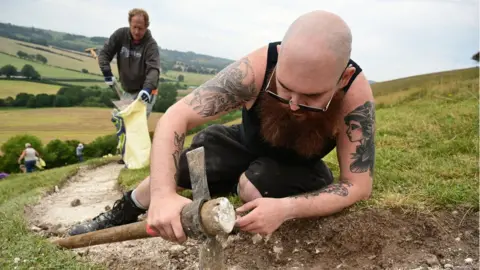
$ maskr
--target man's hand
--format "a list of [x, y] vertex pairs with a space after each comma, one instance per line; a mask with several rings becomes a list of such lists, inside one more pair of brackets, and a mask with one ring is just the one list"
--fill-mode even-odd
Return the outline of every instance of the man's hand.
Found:
[[267, 235], [272, 233], [287, 219], [288, 213], [288, 206], [285, 200], [272, 198], [258, 198], [243, 205], [236, 209], [237, 213], [245, 212], [253, 210], [244, 216], [237, 219], [236, 224], [241, 230], [253, 233], [257, 233]]
[[108, 86], [112, 86], [114, 84], [115, 80], [115, 78], [112, 72], [110, 71], [112, 70], [101, 70], [104, 77], [104, 80], [105, 82]]
[[152, 98], [151, 95], [151, 90], [147, 89], [144, 89], [140, 91], [137, 97], [139, 96], [144, 103], [150, 103]]
[[161, 198], [152, 198], [148, 212], [147, 225], [164, 239], [170, 241], [180, 243], [180, 244], [187, 240], [181, 223], [181, 212], [184, 206], [191, 202], [191, 200], [176, 193], [169, 196]]
[[104, 77], [104, 79], [105, 83], [109, 86], [112, 86], [113, 85], [115, 81], [115, 77], [113, 76], [109, 77]]

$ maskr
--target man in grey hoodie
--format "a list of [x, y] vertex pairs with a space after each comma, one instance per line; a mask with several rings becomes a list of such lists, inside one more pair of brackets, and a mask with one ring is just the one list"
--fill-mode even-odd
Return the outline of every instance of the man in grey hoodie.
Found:
[[136, 98], [140, 96], [147, 106], [147, 118], [151, 112], [156, 100], [158, 83], [160, 74], [160, 59], [158, 46], [149, 29], [149, 15], [144, 9], [131, 9], [128, 14], [129, 27], [123, 27], [116, 30], [105, 43], [98, 56], [98, 60], [100, 68], [104, 76], [107, 85], [113, 85], [115, 78], [112, 73], [110, 63], [116, 54], [120, 81], [126, 97]]

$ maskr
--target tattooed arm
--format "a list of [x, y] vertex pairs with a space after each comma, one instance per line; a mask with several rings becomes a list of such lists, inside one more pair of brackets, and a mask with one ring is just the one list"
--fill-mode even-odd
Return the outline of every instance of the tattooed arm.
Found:
[[292, 197], [286, 199], [288, 202], [288, 219], [315, 216], [326, 216], [337, 212], [363, 199], [368, 199], [371, 193], [372, 187], [375, 158], [375, 110], [373, 98], [368, 83], [362, 83], [364, 76], [359, 76], [360, 82], [356, 81], [345, 97], [345, 101], [343, 107], [343, 114], [338, 125], [340, 125], [337, 136], [337, 154], [340, 170], [340, 174], [339, 181], [328, 186], [318, 191]]
[[183, 145], [187, 131], [197, 126], [219, 117], [231, 111], [253, 102], [258, 94], [255, 77], [255, 71], [259, 68], [254, 66], [250, 57], [245, 57], [233, 63], [221, 71], [213, 78], [203, 84], [181, 100], [169, 108], [159, 121], [157, 125], [152, 145], [151, 164], [151, 179], [150, 184], [151, 196], [163, 196], [176, 192], [176, 170], [180, 154], [183, 149]]

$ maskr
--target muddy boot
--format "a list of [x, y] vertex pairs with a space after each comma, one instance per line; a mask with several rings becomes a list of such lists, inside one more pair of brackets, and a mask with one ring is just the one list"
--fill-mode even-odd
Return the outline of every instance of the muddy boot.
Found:
[[116, 226], [123, 225], [131, 223], [138, 221], [138, 215], [143, 214], [147, 211], [137, 207], [131, 199], [132, 190], [123, 195], [123, 197], [115, 202], [112, 209], [106, 212], [100, 214], [91, 220], [75, 226], [67, 233], [70, 235], [76, 235], [94, 231]]

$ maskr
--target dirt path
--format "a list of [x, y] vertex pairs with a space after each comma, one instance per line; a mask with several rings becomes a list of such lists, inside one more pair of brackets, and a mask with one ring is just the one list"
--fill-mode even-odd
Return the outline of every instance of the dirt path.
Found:
[[[397, 210], [369, 210], [353, 212], [345, 211], [329, 218], [291, 221], [284, 224], [269, 238], [257, 237], [244, 233], [229, 236], [228, 240], [224, 242], [226, 263], [229, 269], [411, 269], [419, 270], [436, 269], [479, 269], [479, 213], [466, 208], [426, 214], [418, 213], [407, 214]], [[66, 228], [79, 221], [93, 217], [102, 211], [107, 205], [111, 207], [120, 194], [116, 188], [116, 180], [123, 165], [111, 164], [90, 171], [82, 170], [57, 192], [51, 194], [42, 199], [40, 203], [27, 209], [27, 217], [32, 225], [32, 230], [48, 237], [61, 237]], [[81, 260], [92, 261], [107, 265], [109, 269], [198, 269], [198, 243], [191, 240], [182, 245], [175, 245], [160, 238], [150, 238], [78, 249], [74, 250]], [[80, 199], [80, 205], [72, 208], [71, 203], [75, 199]]]
[[[119, 198], [121, 195], [116, 186], [116, 180], [123, 165], [115, 164], [110, 164], [105, 166], [88, 171], [82, 169], [77, 175], [70, 180], [68, 184], [63, 187], [57, 192], [53, 193], [42, 200], [33, 209], [31, 219], [35, 219], [38, 224], [47, 224], [53, 221], [57, 224], [65, 228], [70, 226], [76, 223], [93, 217], [102, 212], [107, 205], [112, 206], [112, 202]], [[74, 207], [70, 204], [76, 199], [80, 199], [79, 205]]]

